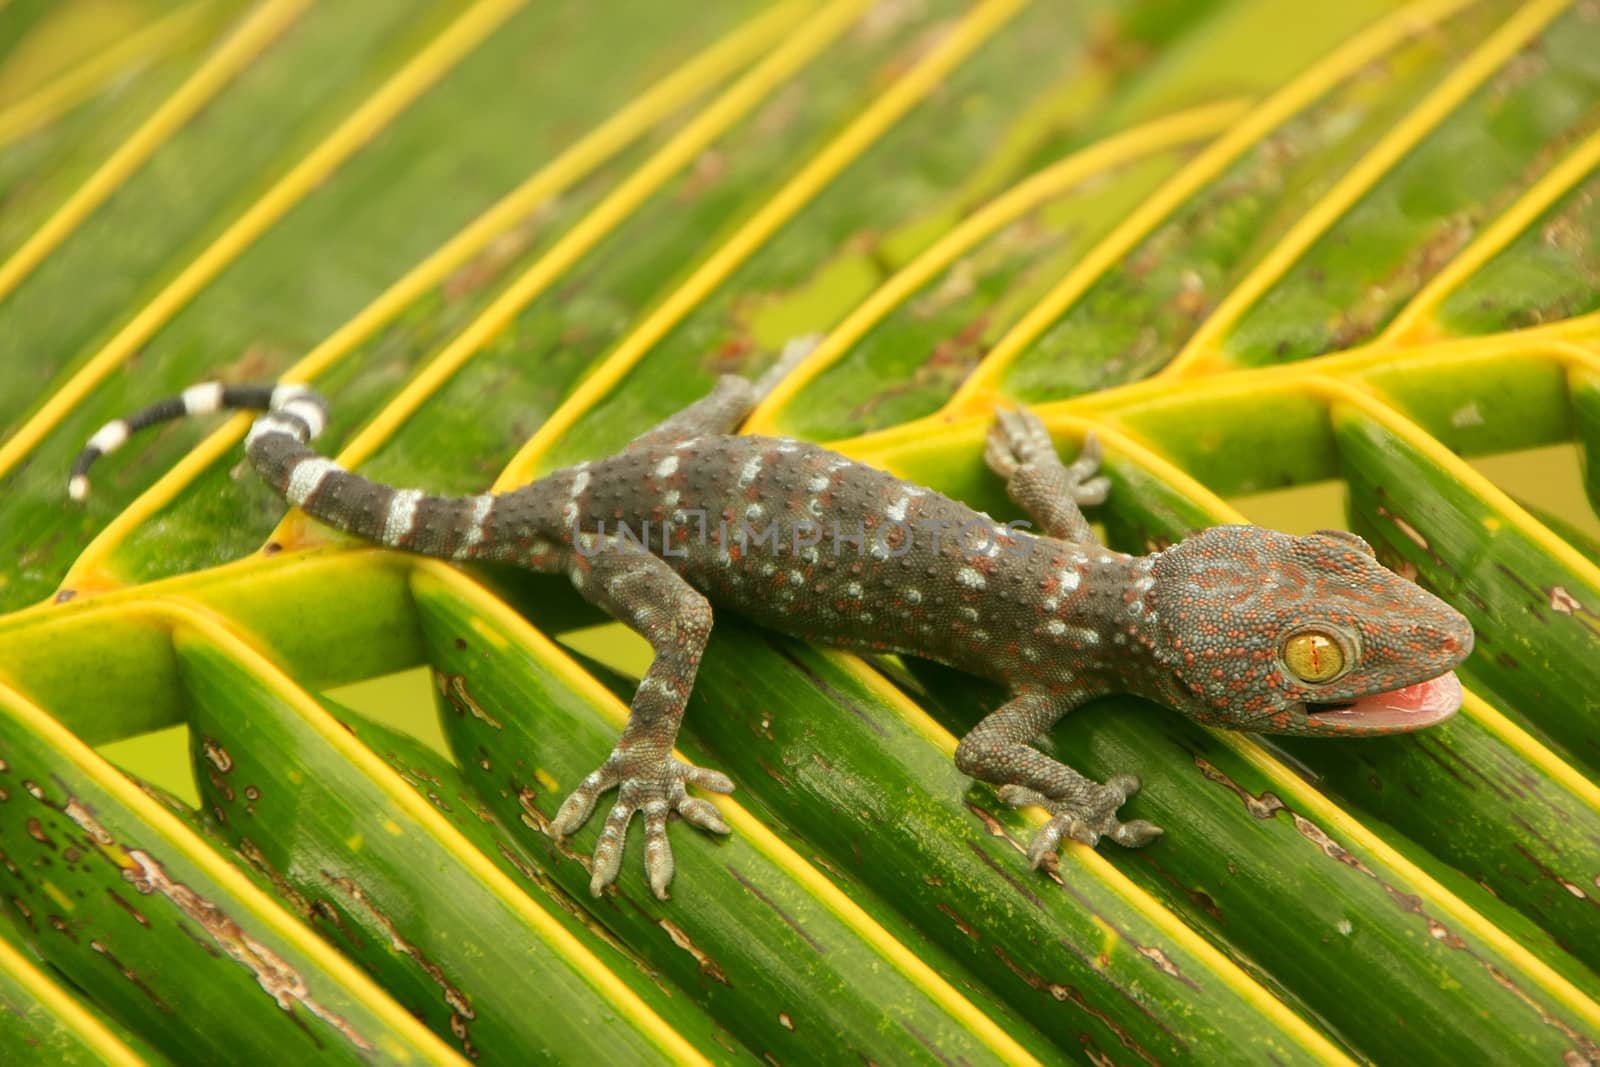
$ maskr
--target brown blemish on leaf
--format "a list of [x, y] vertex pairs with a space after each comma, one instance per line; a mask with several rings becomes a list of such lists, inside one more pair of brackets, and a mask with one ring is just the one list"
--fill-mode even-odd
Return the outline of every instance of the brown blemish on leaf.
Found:
[[1224, 786], [1239, 797], [1253, 817], [1264, 820], [1273, 818], [1277, 812], [1286, 809], [1286, 805], [1275, 794], [1265, 790], [1259, 797], [1252, 794], [1203, 757], [1197, 754], [1193, 758], [1196, 765], [1206, 779]]
[[270, 864], [258, 846], [249, 837], [240, 837], [234, 851], [255, 871], [270, 882], [279, 898], [290, 906], [295, 912], [308, 920], [314, 920], [316, 913], [311, 901], [279, 871]]
[[[968, 840], [968, 846], [976, 857], [1011, 886], [1021, 898], [1037, 908], [1043, 909], [1043, 900], [1016, 877], [1016, 873], [1006, 866], [998, 863], [975, 841]], [[1019, 855], [1027, 855], [1025, 846], [1010, 834], [992, 813], [970, 802], [966, 805], [980, 820], [990, 835], [1002, 839], [1012, 846]]]
[[67, 603], [76, 597], [76, 590], [67, 588], [58, 591], [53, 599], [53, 603], [60, 604]]
[[25, 824], [28, 835], [37, 842], [53, 848], [57, 847], [55, 842], [45, 831], [40, 821], [36, 818], [28, 818]]
[[793, 783], [788, 777], [764, 758], [758, 758], [758, 764], [767, 775], [786, 789], [793, 789]]
[[446, 694], [458, 713], [470, 712], [473, 716], [495, 730], [503, 729], [502, 724], [487, 713], [471, 696], [467, 688], [465, 677], [461, 675], [449, 675], [448, 680], [448, 688]]
[[[1310, 819], [1284, 806], [1282, 810], [1289, 810], [1296, 830], [1328, 857], [1376, 882], [1392, 902], [1404, 912], [1415, 915], [1424, 920], [1431, 938], [1452, 949], [1463, 953], [1480, 965], [1500, 984], [1535, 1012], [1544, 1024], [1555, 1029], [1576, 1044], [1592, 1057], [1600, 1058], [1600, 1045], [1581, 1035], [1566, 1022], [1552, 1015], [1545, 1007], [1440, 920], [1429, 914], [1421, 897], [1400, 888], [1387, 881]], [[1208, 779], [1219, 782], [1238, 794], [1249, 796], [1246, 791], [1217, 771], [1216, 777], [1207, 773]]]
[[464, 1054], [473, 1059], [478, 1058], [479, 1053], [470, 1040], [470, 1024], [476, 1017], [469, 998], [447, 978], [441, 965], [431, 960], [415, 945], [402, 936], [393, 920], [377, 907], [354, 880], [334, 874], [324, 869], [321, 873], [324, 879], [347, 896], [383, 930], [393, 950], [410, 959], [440, 988], [443, 1001], [450, 1010], [449, 1024], [451, 1032], [459, 1042]]
[[102, 852], [123, 871], [123, 876], [139, 894], [163, 896], [194, 922], [232, 959], [249, 970], [262, 990], [268, 994], [281, 1009], [292, 1014], [297, 1005], [334, 1029], [363, 1052], [374, 1052], [376, 1047], [342, 1017], [313, 998], [303, 976], [267, 945], [250, 935], [215, 903], [168, 876], [165, 867], [143, 850], [118, 848], [113, 837], [77, 799], [69, 798], [61, 810], [102, 847]]
[[149, 927], [150, 923], [146, 916], [112, 888], [107, 887], [106, 892], [113, 903], [126, 912], [141, 926]]
[[214, 766], [207, 766], [206, 769], [208, 781], [221, 797], [231, 804], [236, 800], [234, 791], [229, 783]]
[[548, 900], [632, 965], [669, 997], [673, 995], [673, 991], [649, 964], [612, 933], [543, 872], [536, 868], [502, 841], [497, 841], [496, 846], [501, 856], [529, 882], [543, 892]]
[[1136, 945], [1135, 950], [1140, 956], [1148, 960], [1159, 970], [1171, 977], [1179, 979], [1192, 984], [1165, 952], [1156, 946]]
[[99, 940], [91, 940], [90, 945], [91, 949], [104, 958], [128, 981], [144, 995], [161, 1013], [172, 1015], [174, 1010], [146, 983], [130, 968], [125, 965]]
[[[1098, 1021], [1113, 1033], [1122, 1045], [1147, 1063], [1157, 1066], [1160, 1062], [1150, 1051], [1146, 1049], [1110, 1015], [1090, 1004], [1075, 986], [1051, 981], [1017, 963], [1001, 948], [996, 946], [995, 953], [1002, 963], [1029, 987], [1049, 995], [1061, 1003], [1070, 1002]], [[1079, 1036], [1087, 1044], [1090, 1035], [1084, 1033]], [[1180, 1047], [1187, 1048], [1184, 1043], [1173, 1038]]]
[[1571, 615], [1584, 610], [1583, 605], [1565, 589], [1559, 585], [1551, 588], [1549, 592], [1550, 596], [1549, 604], [1551, 609], [1562, 614]]
[[223, 774], [231, 773], [233, 766], [233, 762], [226, 749], [212, 737], [206, 736], [201, 741], [202, 751], [209, 763], [219, 772]]
[[947, 916], [961, 933], [974, 941], [982, 940], [975, 928], [960, 916], [953, 907], [946, 902], [940, 901], [936, 906], [938, 910]]
[[1542, 862], [1519, 842], [1513, 846], [1521, 853], [1527, 862], [1538, 870], [1541, 877], [1561, 886], [1568, 894], [1578, 899], [1587, 901], [1592, 905], [1600, 906], [1600, 902], [1589, 896], [1581, 886], [1563, 877]]
[[675, 946], [691, 955], [696, 961], [701, 974], [726, 986], [730, 984], [725, 973], [718, 963], [703, 950], [696, 945], [683, 928], [665, 918], [657, 919], [658, 925], [664, 930]]
[[740, 873], [738, 869], [730, 864], [725, 867], [735, 880], [773, 912], [819, 954], [826, 954], [827, 947], [813, 935], [800, 923]]
[[1425, 551], [1432, 553], [1431, 545], [1420, 531], [1403, 518], [1391, 511], [1385, 505], [1378, 505], [1376, 511], [1379, 516], [1387, 519], [1409, 540]]

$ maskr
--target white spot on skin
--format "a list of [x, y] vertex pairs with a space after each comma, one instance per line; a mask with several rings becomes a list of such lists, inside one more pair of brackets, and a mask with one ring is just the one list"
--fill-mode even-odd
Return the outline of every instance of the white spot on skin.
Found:
[[748, 459], [742, 468], [738, 481], [739, 488], [748, 488], [760, 473], [763, 463], [763, 456], [757, 455]]
[[579, 511], [577, 504], [570, 500], [563, 506], [562, 516], [563, 524], [569, 527], [575, 525], [578, 517]]
[[670, 455], [661, 460], [655, 467], [655, 473], [657, 477], [664, 478], [670, 477], [678, 470], [679, 464], [678, 456]]
[[681, 442], [674, 446], [675, 450], [680, 451], [687, 451], [695, 449], [700, 442], [700, 437], [694, 437]]
[[962, 585], [972, 589], [979, 590], [984, 589], [987, 584], [985, 577], [978, 571], [970, 567], [963, 567], [956, 574], [956, 580]]
[[752, 503], [747, 508], [745, 512], [745, 518], [752, 522], [760, 520], [765, 514], [763, 507], [759, 504]]
[[788, 575], [790, 583], [797, 586], [804, 584], [805, 577], [802, 571], [798, 570], [791, 570]]
[[1042, 603], [1042, 607], [1046, 612], [1053, 613], [1058, 609], [1058, 603], [1056, 599], [1052, 598], [1047, 598]]
[[285, 497], [293, 506], [301, 507], [319, 487], [324, 479], [331, 473], [340, 469], [336, 463], [323, 457], [309, 457], [297, 463], [292, 470], [285, 491]]
[[979, 618], [979, 614], [977, 610], [969, 606], [963, 606], [958, 609], [961, 616], [968, 621], [973, 622], [977, 622]]
[[904, 599], [907, 604], [914, 606], [919, 605], [922, 601], [923, 597], [921, 591], [916, 588], [907, 588], [904, 592]]
[[496, 498], [490, 494], [484, 494], [475, 498], [470, 522], [461, 547], [456, 552], [457, 558], [465, 558], [484, 538], [484, 524]]
[[681, 497], [679, 490], [675, 489], [670, 489], [663, 496], [663, 505], [668, 508], [675, 508], [680, 501]]
[[846, 585], [845, 590], [846, 594], [853, 598], [858, 598], [862, 596], [862, 586], [857, 582], [852, 581]]
[[1077, 590], [1081, 581], [1080, 576], [1076, 570], [1066, 569], [1057, 576], [1058, 590], [1064, 594], [1069, 594]]
[[909, 495], [903, 495], [884, 510], [886, 517], [896, 523], [904, 522], [910, 498]]
[[128, 423], [124, 420], [119, 419], [105, 425], [92, 436], [87, 444], [86, 448], [98, 450], [102, 454], [116, 450], [128, 439], [129, 433]]
[[777, 446], [776, 451], [783, 454], [791, 454], [799, 451], [799, 443], [793, 439], [785, 438], [780, 440], [780, 444]]
[[213, 413], [220, 410], [223, 398], [223, 385], [219, 382], [212, 382], [189, 387], [182, 392], [181, 397], [186, 414], [191, 416]]
[[420, 490], [397, 490], [391, 501], [386, 516], [381, 541], [389, 545], [395, 545], [412, 530], [415, 521], [418, 505], [425, 494]]
[[1046, 632], [1053, 636], [1061, 636], [1066, 633], [1067, 627], [1065, 623], [1056, 619], [1048, 621], [1044, 628]]
[[590, 483], [591, 477], [587, 470], [581, 470], [576, 475], [569, 491], [569, 496], [575, 499], [586, 491]]
[[811, 478], [807, 484], [807, 491], [813, 494], [821, 493], [827, 489], [830, 483], [830, 479], [823, 475], [818, 475]]
[[281, 409], [293, 400], [310, 395], [312, 391], [309, 386], [299, 383], [285, 383], [274, 388], [269, 399], [269, 409]]

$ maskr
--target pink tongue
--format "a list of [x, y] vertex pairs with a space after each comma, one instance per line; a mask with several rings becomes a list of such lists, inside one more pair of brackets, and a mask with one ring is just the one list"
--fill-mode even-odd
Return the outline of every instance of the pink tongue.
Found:
[[1395, 732], [1419, 729], [1446, 720], [1460, 708], [1463, 697], [1461, 684], [1452, 671], [1438, 677], [1393, 691], [1361, 697], [1346, 707], [1318, 711], [1311, 716], [1313, 720], [1354, 732]]

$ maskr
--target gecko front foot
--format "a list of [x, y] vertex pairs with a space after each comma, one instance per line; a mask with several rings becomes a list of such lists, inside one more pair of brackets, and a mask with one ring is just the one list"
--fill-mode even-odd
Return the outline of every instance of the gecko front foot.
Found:
[[1101, 446], [1093, 432], [1086, 435], [1079, 456], [1070, 464], [1061, 463], [1048, 431], [1040, 419], [1027, 409], [998, 412], [987, 436], [985, 458], [988, 466], [1026, 497], [1063, 493], [1079, 505], [1094, 506], [1104, 502], [1110, 489], [1109, 479], [1097, 475], [1101, 459]]
[[1035, 805], [1045, 808], [1053, 817], [1034, 837], [1028, 850], [1029, 864], [1037, 870], [1047, 856], [1056, 854], [1064, 837], [1095, 847], [1103, 835], [1127, 847], [1141, 847], [1162, 834], [1161, 828], [1146, 820], [1119, 821], [1116, 817], [1117, 808], [1140, 787], [1139, 779], [1132, 775], [1116, 775], [1102, 785], [1092, 784], [1072, 797], [1054, 799], [1021, 785], [1004, 785], [997, 792], [1003, 802], [1016, 807]]
[[690, 783], [719, 794], [732, 793], [735, 784], [722, 772], [699, 768], [670, 757], [638, 758], [614, 751], [603, 764], [583, 780], [567, 798], [552, 821], [551, 828], [560, 838], [570, 835], [587, 821], [602, 793], [617, 786], [619, 795], [594, 848], [590, 892], [597, 897], [618, 875], [625, 843], [626, 831], [635, 813], [642, 813], [645, 820], [645, 868], [653, 894], [664, 901], [675, 867], [666, 831], [668, 815], [675, 810], [687, 823], [721, 835], [731, 832], [714, 803], [687, 795], [685, 786]]

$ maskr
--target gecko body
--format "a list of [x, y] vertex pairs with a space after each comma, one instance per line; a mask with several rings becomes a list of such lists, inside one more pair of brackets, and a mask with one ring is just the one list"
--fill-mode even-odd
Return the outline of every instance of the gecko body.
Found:
[[717, 607], [786, 634], [863, 652], [896, 652], [932, 659], [1004, 684], [1010, 697], [961, 740], [955, 758], [962, 772], [995, 784], [1008, 804], [1039, 804], [1052, 815], [1029, 847], [1037, 867], [1066, 839], [1142, 846], [1162, 832], [1148, 821], [1118, 819], [1118, 808], [1140, 785], [1132, 774], [1095, 783], [1029, 744], [1073, 708], [1110, 691], [1143, 695], [1210, 725], [1272, 732], [1360, 735], [1416, 729], [1448, 718], [1462, 698], [1453, 670], [1472, 650], [1472, 628], [1453, 608], [1381, 566], [1362, 539], [1338, 530], [1297, 537], [1245, 525], [1206, 529], [1161, 552], [1135, 557], [1099, 545], [1080, 509], [1108, 492], [1092, 437], [1072, 465], [1061, 462], [1042, 424], [1026, 411], [1001, 413], [989, 434], [985, 458], [1034, 525], [1001, 524], [957, 501], [811, 443], [732, 432], [805, 348], [793, 347], [758, 383], [726, 375], [708, 396], [632, 441], [621, 453], [559, 470], [513, 492], [451, 498], [383, 485], [342, 469], [307, 445], [327, 421], [324, 401], [304, 386], [199, 386], [101, 429], [78, 459], [69, 487], [74, 498], [86, 495], [88, 465], [154, 421], [232, 408], [266, 409], [246, 438], [249, 460], [273, 488], [316, 519], [383, 545], [445, 559], [492, 562], [567, 575], [583, 596], [643, 636], [654, 651], [613, 754], [571, 792], [552, 822], [559, 835], [579, 829], [608, 789], [619, 793], [595, 846], [591, 888], [597, 894], [618, 875], [627, 827], [636, 813], [645, 821], [645, 866], [652, 890], [664, 899], [674, 868], [665, 828], [671, 812], [709, 832], [729, 831], [712, 801], [688, 795], [687, 783], [725, 794], [734, 786], [724, 774], [678, 762], [671, 751]]

